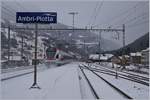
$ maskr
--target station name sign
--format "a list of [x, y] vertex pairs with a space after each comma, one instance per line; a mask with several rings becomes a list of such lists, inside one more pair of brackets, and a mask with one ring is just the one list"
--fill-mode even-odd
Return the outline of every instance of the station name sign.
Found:
[[16, 23], [37, 23], [44, 24], [57, 23], [57, 13], [55, 12], [16, 12]]

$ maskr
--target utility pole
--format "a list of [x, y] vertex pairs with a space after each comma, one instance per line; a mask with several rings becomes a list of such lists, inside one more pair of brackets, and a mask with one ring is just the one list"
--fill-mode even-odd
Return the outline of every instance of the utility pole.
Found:
[[8, 27], [8, 63], [9, 65], [10, 57], [10, 24]]
[[84, 50], [86, 58], [87, 58], [86, 46], [85, 41], [84, 39]]
[[43, 57], [44, 55], [43, 59], [45, 60], [46, 56], [45, 51], [46, 53], [46, 47], [44, 43], [43, 44], [44, 48], [43, 49]]
[[35, 24], [35, 52], [34, 57], [35, 55], [34, 62], [34, 82], [32, 86], [31, 85], [30, 89], [33, 88], [41, 89], [37, 84], [37, 49], [38, 35], [38, 24]]
[[123, 24], [123, 47], [125, 47], [125, 24]]
[[125, 47], [124, 49], [125, 45], [125, 24], [123, 24], [123, 31], [122, 29], [123, 35], [123, 40], [122, 38], [123, 42], [123, 46], [122, 55], [122, 60], [123, 70], [125, 67], [125, 61], [126, 63], [125, 59], [126, 60], [124, 56], [123, 56], [125, 53]]
[[23, 61], [23, 47], [24, 39], [23, 34], [22, 32], [21, 42], [22, 40], [21, 45], [21, 58]]
[[99, 31], [99, 63], [100, 65], [100, 61], [101, 51], [101, 31]]

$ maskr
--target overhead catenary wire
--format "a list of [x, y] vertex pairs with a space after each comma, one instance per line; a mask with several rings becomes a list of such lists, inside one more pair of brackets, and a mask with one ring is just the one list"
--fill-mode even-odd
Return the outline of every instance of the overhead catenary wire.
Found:
[[5, 9], [0, 12], [3, 13], [4, 13], [10, 17], [15, 17], [14, 13], [13, 15], [10, 13]]
[[98, 3], [97, 3], [91, 16], [88, 24], [86, 25], [89, 26], [93, 26], [94, 23], [95, 25], [95, 22], [100, 10], [101, 10], [102, 6], [103, 6], [104, 0], [102, 1]]
[[90, 26], [91, 25], [93, 16], [96, 12], [97, 6], [98, 8], [99, 3], [96, 3], [96, 5], [91, 16], [89, 21], [87, 25], [88, 26]]
[[14, 13], [7, 8], [3, 6], [2, 5], [2, 9], [8, 12], [4, 12], [9, 14], [9, 15], [14, 17], [15, 15], [15, 13]]
[[22, 9], [26, 11], [30, 10], [26, 8], [17, 1], [15, 0], [15, 3], [16, 5], [22, 7], [20, 8], [24, 8]]
[[104, 1], [105, 0], [101, 1], [100, 5], [99, 6], [95, 15], [94, 18], [93, 22], [91, 26], [93, 26], [94, 25], [98, 15], [99, 15], [100, 10], [101, 11]]
[[144, 20], [146, 21], [142, 21], [142, 22], [129, 25], [125, 26], [128, 28], [130, 28], [134, 27], [148, 23], [149, 23], [149, 20]]
[[[138, 3], [137, 3], [133, 6], [126, 10], [117, 15], [110, 19], [112, 20], [108, 21], [108, 24], [106, 21], [107, 24], [105, 25], [111, 25], [109, 24], [117, 20], [123, 16], [124, 15], [125, 15], [130, 12], [135, 8], [141, 4], [139, 1]], [[99, 24], [95, 25], [92, 27], [97, 27], [101, 25]]]
[[[16, 17], [15, 13], [16, 11], [15, 10], [11, 8], [3, 2], [2, 3], [2, 11], [1, 9], [2, 13], [5, 13], [6, 17], [5, 15], [4, 18], [2, 16], [3, 19], [8, 21], [7, 17], [8, 18], [10, 18], [11, 19]], [[1, 15], [3, 16], [3, 14]]]
[[[149, 13], [144, 13], [140, 15], [126, 21], [125, 24], [128, 24], [133, 22], [137, 20], [137, 19], [144, 19], [149, 17], [145, 16], [145, 15]], [[138, 21], [139, 21], [140, 20], [138, 20]]]
[[114, 24], [115, 28], [120, 27], [120, 25], [124, 24], [129, 25], [133, 23], [135, 23], [136, 26], [136, 22], [142, 21], [149, 18], [149, 16], [146, 16], [149, 14], [146, 12], [143, 13], [137, 16], [131, 18], [125, 21], [123, 19], [123, 22], [119, 24], [115, 24], [115, 26]]
[[[2, 2], [2, 7], [6, 12], [3, 12], [6, 14], [7, 13], [7, 15], [15, 18], [16, 16], [16, 11], [18, 10], [14, 9], [8, 5], [7, 6], [5, 2]], [[26, 8], [21, 5], [21, 4], [16, 1], [15, 0], [15, 4], [19, 7], [20, 5], [20, 8], [24, 8], [24, 10], [28, 10]], [[10, 15], [10, 13], [11, 13], [11, 14]]]
[[2, 1], [3, 8], [4, 6], [10, 9], [11, 11], [15, 12], [17, 11], [5, 3], [3, 2]]
[[[125, 19], [120, 20], [118, 23], [114, 23], [114, 25], [118, 26], [122, 24], [128, 24], [133, 22], [137, 20], [137, 19], [141, 20], [139, 19], [144, 19], [148, 13], [143, 13], [137, 16], [135, 16], [129, 19], [123, 20]], [[120, 23], [119, 24], [119, 22], [120, 22]], [[111, 24], [111, 26], [112, 26], [112, 25]]]
[[[2, 19], [8, 22], [7, 25], [9, 23], [8, 19], [11, 19], [16, 17], [14, 13], [10, 12], [9, 10], [2, 6], [1, 14], [2, 13], [3, 13], [1, 17], [2, 17]], [[5, 16], [3, 16], [4, 13]]]
[[[123, 21], [124, 22], [130, 18], [130, 16], [134, 14], [136, 10], [137, 11], [139, 8], [140, 10], [142, 5], [143, 7], [146, 3], [143, 4], [139, 2], [140, 3], [138, 3], [134, 6], [133, 7], [133, 8], [128, 10], [128, 12], [123, 14], [124, 16], [116, 19], [116, 23], [115, 21], [111, 21], [114, 22], [113, 24], [117, 25], [121, 22]], [[137, 16], [132, 16], [136, 19]], [[120, 16], [122, 16], [121, 14]], [[143, 14], [144, 14], [144, 13], [143, 12]], [[112, 26], [112, 25], [111, 24], [111, 26]]]

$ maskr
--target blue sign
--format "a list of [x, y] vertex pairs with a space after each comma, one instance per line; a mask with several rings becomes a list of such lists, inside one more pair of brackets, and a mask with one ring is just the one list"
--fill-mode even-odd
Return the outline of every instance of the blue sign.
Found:
[[57, 13], [55, 12], [16, 12], [16, 23], [37, 23], [44, 24], [57, 23]]

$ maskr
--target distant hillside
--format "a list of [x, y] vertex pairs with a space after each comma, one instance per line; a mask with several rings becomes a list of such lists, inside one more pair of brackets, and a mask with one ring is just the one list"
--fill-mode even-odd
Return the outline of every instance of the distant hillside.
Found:
[[117, 49], [119, 50], [109, 51], [109, 53], [117, 54], [115, 55], [121, 55], [122, 53], [125, 54], [129, 54], [131, 52], [138, 52], [145, 49], [149, 47], [149, 32], [147, 33], [141, 37], [137, 39], [133, 42], [129, 44], [123, 48]]

